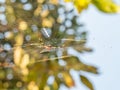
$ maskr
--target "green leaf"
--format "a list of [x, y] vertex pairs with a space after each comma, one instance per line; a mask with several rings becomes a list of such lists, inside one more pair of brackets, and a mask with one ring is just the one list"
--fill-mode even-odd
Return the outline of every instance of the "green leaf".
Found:
[[80, 75], [81, 81], [81, 82], [91, 90], [94, 90], [92, 83], [89, 81], [89, 79], [82, 75]]
[[99, 74], [98, 69], [96, 67], [89, 65], [83, 65], [85, 66], [81, 69], [84, 71], [96, 74]]

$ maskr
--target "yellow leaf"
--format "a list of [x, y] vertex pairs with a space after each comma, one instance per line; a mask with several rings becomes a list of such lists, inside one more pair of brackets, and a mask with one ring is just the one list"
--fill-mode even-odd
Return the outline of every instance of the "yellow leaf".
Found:
[[19, 27], [17, 27], [21, 30], [26, 30], [28, 26], [27, 23], [28, 22], [22, 21], [20, 22], [19, 23]]
[[29, 55], [28, 54], [24, 54], [24, 57], [23, 55], [22, 59], [20, 63], [20, 67], [22, 68], [26, 68], [29, 63]]
[[42, 26], [45, 27], [50, 27], [48, 28], [52, 27], [53, 24], [52, 23], [49, 19], [44, 18], [42, 22]]
[[87, 8], [91, 1], [92, 0], [74, 0], [73, 2], [79, 13], [80, 12], [82, 11], [82, 10]]
[[14, 51], [14, 61], [15, 65], [19, 66], [20, 64], [21, 57], [22, 53], [22, 49], [20, 47], [16, 47]]
[[94, 0], [92, 1], [95, 6], [100, 10], [103, 12], [110, 13], [120, 13], [120, 6], [116, 4], [111, 0]]
[[72, 0], [63, 0], [66, 2], [70, 2]]
[[31, 81], [28, 85], [28, 90], [39, 90], [39, 88], [34, 81]]
[[24, 67], [26, 68], [22, 68], [21, 71], [22, 75], [26, 76], [30, 73], [29, 72], [28, 68]]
[[74, 86], [74, 82], [72, 78], [69, 73], [63, 73], [63, 77], [66, 85], [69, 87], [73, 87]]
[[44, 90], [50, 90], [50, 88], [47, 84], [44, 88]]

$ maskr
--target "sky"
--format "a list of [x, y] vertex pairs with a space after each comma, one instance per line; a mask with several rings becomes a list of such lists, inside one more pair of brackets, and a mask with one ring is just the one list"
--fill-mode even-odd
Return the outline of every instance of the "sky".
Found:
[[[94, 84], [95, 88], [95, 90], [119, 90], [120, 88], [119, 83], [120, 85], [120, 69], [119, 71], [120, 65], [120, 60], [119, 62], [120, 56], [120, 14], [106, 14], [99, 11], [93, 6], [90, 6], [88, 10], [84, 11], [81, 16], [81, 21], [85, 23], [88, 33], [88, 41], [87, 45], [93, 48], [94, 51], [92, 53], [84, 54], [82, 57], [82, 59], [86, 62], [97, 66], [98, 67], [101, 74], [99, 75], [87, 75]], [[80, 90], [90, 90], [85, 88]]]

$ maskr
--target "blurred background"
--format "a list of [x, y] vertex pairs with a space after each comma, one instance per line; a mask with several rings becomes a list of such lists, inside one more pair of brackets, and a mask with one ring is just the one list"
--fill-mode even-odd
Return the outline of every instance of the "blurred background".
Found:
[[[120, 78], [120, 69], [119, 71], [120, 65], [119, 61], [120, 57], [120, 22], [120, 14], [106, 14], [99, 11], [93, 6], [89, 6], [91, 7], [81, 15], [81, 18], [83, 22], [84, 22], [89, 33], [88, 38], [88, 46], [92, 46], [94, 48], [94, 52], [93, 53], [84, 55], [82, 58], [88, 62], [96, 65], [99, 66], [100, 72], [101, 74], [97, 76], [96, 75], [91, 77], [90, 75], [90, 77], [94, 83], [96, 90], [118, 90], [120, 87], [119, 88]], [[83, 89], [81, 90], [85, 90], [87, 89]]]
[[[120, 69], [119, 71], [120, 65], [119, 61], [120, 57], [120, 21], [120, 14], [106, 14], [99, 11], [93, 6], [91, 5], [88, 10], [84, 11], [81, 16], [81, 20], [84, 24], [85, 23], [86, 30], [88, 31], [88, 41], [87, 45], [92, 47], [93, 48], [93, 52], [88, 54], [83, 54], [81, 57], [85, 62], [93, 64], [99, 67], [100, 73], [100, 75], [87, 75], [92, 81], [95, 87], [95, 90], [118, 90], [120, 87], [119, 88], [120, 78]], [[79, 86], [78, 84], [77, 89], [78, 90], [90, 90], [83, 85], [83, 86]], [[76, 88], [74, 88], [70, 90], [76, 90]], [[62, 90], [68, 90], [66, 89], [62, 88], [64, 89]]]

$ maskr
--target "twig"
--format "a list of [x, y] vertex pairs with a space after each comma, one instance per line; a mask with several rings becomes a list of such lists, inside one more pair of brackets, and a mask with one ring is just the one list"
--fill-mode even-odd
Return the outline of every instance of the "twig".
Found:
[[49, 59], [37, 60], [35, 63], [48, 61], [53, 60], [62, 59], [67, 58], [72, 56], [70, 55], [68, 56], [64, 56], [52, 58]]

